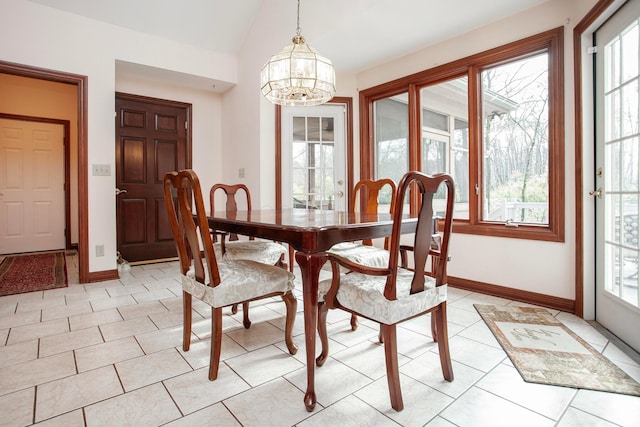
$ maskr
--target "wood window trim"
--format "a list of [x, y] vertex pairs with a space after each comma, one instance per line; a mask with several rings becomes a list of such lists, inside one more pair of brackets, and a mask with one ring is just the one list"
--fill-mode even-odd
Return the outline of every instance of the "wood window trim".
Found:
[[575, 251], [575, 314], [582, 318], [584, 314], [584, 268], [585, 248], [583, 230], [585, 225], [584, 220], [584, 206], [582, 196], [584, 190], [583, 181], [583, 167], [582, 163], [583, 153], [583, 105], [582, 52], [582, 36], [600, 17], [604, 15], [615, 2], [614, 0], [599, 0], [573, 29], [573, 55], [574, 99], [575, 121], [574, 125], [575, 137], [575, 200], [575, 228], [576, 232]]
[[77, 149], [78, 175], [78, 229], [79, 233], [78, 254], [79, 283], [87, 283], [98, 279], [89, 270], [89, 249], [88, 226], [89, 222], [88, 205], [88, 77], [80, 75], [8, 62], [0, 61], [0, 73], [8, 74], [60, 83], [69, 84], [75, 86], [77, 90], [77, 133], [78, 145]]
[[[353, 101], [351, 97], [333, 97], [327, 104], [345, 105], [345, 119], [346, 153], [347, 183], [346, 187], [347, 191], [347, 205], [348, 207], [353, 196], [354, 176], [353, 163], [354, 165], [353, 144]], [[282, 209], [282, 107], [279, 105], [275, 105], [275, 158], [276, 198], [276, 209]]]
[[470, 197], [470, 220], [454, 220], [454, 232], [480, 235], [546, 241], [565, 242], [564, 145], [564, 27], [559, 27], [505, 45], [404, 77], [361, 91], [359, 95], [360, 107], [360, 162], [361, 179], [375, 179], [375, 151], [373, 102], [406, 92], [409, 99], [409, 132], [410, 168], [419, 167], [419, 144], [422, 137], [419, 122], [419, 90], [426, 86], [464, 76], [468, 76], [469, 92], [469, 124], [470, 128], [469, 143], [469, 194], [475, 194], [475, 185], [482, 189], [481, 174], [482, 169], [480, 111], [479, 101], [480, 93], [479, 74], [482, 70], [545, 50], [549, 51], [549, 153], [549, 225], [520, 224], [516, 227], [507, 227], [502, 223], [482, 222], [480, 208], [481, 194], [476, 197]]

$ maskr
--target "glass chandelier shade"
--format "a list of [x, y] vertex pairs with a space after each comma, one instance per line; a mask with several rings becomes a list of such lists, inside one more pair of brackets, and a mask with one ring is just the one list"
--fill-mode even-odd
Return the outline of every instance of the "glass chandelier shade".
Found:
[[[335, 95], [335, 73], [332, 61], [318, 54], [316, 50], [306, 44], [300, 33], [300, 28], [298, 23], [297, 34], [292, 38], [292, 44], [286, 47], [280, 52], [272, 56], [268, 62], [261, 69], [261, 92], [272, 103], [285, 106], [310, 106], [322, 104], [330, 100]], [[299, 23], [299, 0], [298, 2], [298, 21]]]

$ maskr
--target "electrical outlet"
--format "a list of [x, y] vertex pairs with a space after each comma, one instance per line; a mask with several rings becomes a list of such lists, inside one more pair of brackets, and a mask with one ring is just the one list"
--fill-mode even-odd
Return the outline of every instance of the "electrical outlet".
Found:
[[96, 245], [96, 257], [103, 257], [104, 255], [104, 245]]
[[239, 168], [239, 178], [244, 178], [245, 176], [245, 168]]
[[111, 169], [110, 164], [93, 164], [92, 172], [93, 176], [110, 176], [111, 174]]

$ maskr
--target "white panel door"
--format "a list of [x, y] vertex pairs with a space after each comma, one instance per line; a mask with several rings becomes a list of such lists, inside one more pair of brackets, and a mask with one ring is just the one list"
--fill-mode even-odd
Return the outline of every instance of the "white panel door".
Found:
[[596, 226], [597, 273], [596, 284], [596, 320], [636, 350], [640, 352], [640, 308], [639, 277], [640, 243], [639, 236], [640, 174], [640, 0], [630, 0], [596, 32], [597, 49], [596, 58], [596, 161], [598, 173], [596, 179]]
[[64, 162], [64, 130], [62, 125], [27, 121], [0, 119], [0, 254], [65, 249]]
[[321, 106], [309, 107], [282, 107], [282, 208], [325, 209], [344, 211], [346, 207], [346, 174], [345, 109], [343, 105], [326, 104]]

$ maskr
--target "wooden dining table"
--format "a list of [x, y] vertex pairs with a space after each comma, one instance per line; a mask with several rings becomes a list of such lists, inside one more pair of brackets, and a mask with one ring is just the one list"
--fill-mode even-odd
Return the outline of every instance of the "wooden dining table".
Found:
[[[385, 237], [391, 235], [392, 225], [391, 214], [385, 213], [374, 214], [354, 213], [330, 210], [283, 209], [281, 210], [263, 210], [241, 211], [230, 214], [223, 212], [215, 212], [207, 218], [211, 229], [289, 243], [295, 250], [295, 259], [300, 268], [303, 291], [307, 377], [307, 388], [304, 398], [304, 403], [308, 411], [315, 409], [316, 397], [314, 384], [317, 318], [317, 306], [319, 273], [327, 258], [326, 251], [337, 243]], [[416, 218], [406, 218], [402, 225], [402, 233], [414, 233], [416, 226]]]

